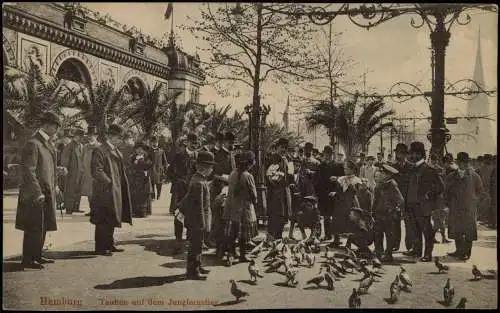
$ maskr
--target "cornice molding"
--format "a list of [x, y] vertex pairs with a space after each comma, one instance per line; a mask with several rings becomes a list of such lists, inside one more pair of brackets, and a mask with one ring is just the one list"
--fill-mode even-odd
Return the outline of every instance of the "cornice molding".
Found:
[[106, 60], [162, 78], [168, 79], [171, 69], [164, 64], [158, 63], [130, 53], [130, 52], [112, 46], [83, 34], [61, 27], [52, 23], [11, 7], [3, 6], [3, 26], [12, 28], [27, 34], [56, 43], [77, 50], [87, 53]]

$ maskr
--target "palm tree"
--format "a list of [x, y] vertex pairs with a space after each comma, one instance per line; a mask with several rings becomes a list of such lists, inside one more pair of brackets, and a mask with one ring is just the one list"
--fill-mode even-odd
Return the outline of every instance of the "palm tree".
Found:
[[336, 120], [338, 109], [334, 104], [328, 101], [322, 101], [317, 103], [313, 107], [312, 112], [306, 116], [307, 125], [309, 129], [313, 129], [318, 126], [324, 126], [327, 130], [330, 141], [330, 145], [333, 147], [335, 144], [335, 139], [334, 132], [336, 124]]
[[357, 155], [367, 144], [371, 138], [381, 131], [394, 125], [390, 122], [383, 122], [384, 119], [394, 114], [393, 110], [383, 111], [385, 105], [382, 99], [378, 98], [367, 104], [356, 119], [356, 108], [360, 107], [357, 102], [358, 96], [351, 101], [346, 102], [337, 107], [328, 105], [324, 103], [319, 104], [315, 107], [313, 112], [306, 117], [310, 128], [320, 125], [324, 126], [329, 130], [330, 140], [332, 141], [334, 136], [338, 139], [339, 143], [343, 148], [347, 156], [351, 157]]
[[178, 91], [171, 95], [169, 95], [163, 84], [156, 84], [152, 89], [148, 86], [146, 89], [145, 95], [141, 98], [136, 100], [132, 100], [121, 109], [121, 118], [124, 122], [133, 121], [140, 129], [146, 138], [150, 137], [154, 134], [161, 132], [163, 127], [168, 126], [168, 118], [172, 110], [172, 107], [176, 106], [175, 101], [182, 92]]
[[56, 78], [43, 74], [38, 67], [32, 65], [27, 72], [14, 67], [6, 67], [4, 74], [4, 82], [3, 86], [4, 98], [4, 114], [10, 114], [15, 116], [20, 123], [16, 125], [22, 128], [15, 131], [21, 134], [29, 135], [40, 125], [40, 117], [46, 111], [52, 111], [63, 117], [63, 127], [70, 127], [82, 120], [84, 115], [80, 112], [70, 117], [64, 115], [62, 112], [63, 107], [76, 105], [82, 100], [74, 90], [80, 88], [78, 83]]

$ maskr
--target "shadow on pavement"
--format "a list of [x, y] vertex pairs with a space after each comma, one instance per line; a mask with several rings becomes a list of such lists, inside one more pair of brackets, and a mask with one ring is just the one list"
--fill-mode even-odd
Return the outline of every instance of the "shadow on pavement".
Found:
[[238, 300], [240, 301], [234, 300], [228, 301], [216, 304], [213, 306], [226, 306], [235, 305], [239, 303], [245, 302], [247, 300], [243, 299]]
[[138, 238], [143, 239], [147, 238], [164, 237], [169, 237], [169, 236], [162, 234], [149, 234], [145, 235], [139, 235], [135, 237]]
[[384, 301], [388, 304], [395, 304], [396, 302], [396, 301], [390, 298], [384, 298]]
[[[185, 257], [180, 258], [174, 257], [174, 259], [179, 261], [169, 262], [160, 265], [161, 267], [170, 268], [185, 268], [186, 266], [186, 262], [187, 262]], [[208, 256], [204, 254], [201, 260], [202, 266], [211, 267], [219, 266], [223, 266], [217, 258]]]
[[45, 256], [49, 258], [57, 260], [66, 259], [83, 259], [96, 258], [97, 256], [94, 251], [50, 251], [45, 253]]
[[284, 287], [291, 288], [295, 288], [298, 286], [294, 285], [291, 285], [284, 282], [277, 282], [279, 283], [274, 283], [275, 286]]
[[161, 256], [174, 256], [175, 239], [140, 239], [138, 240], [120, 241], [116, 244], [123, 245], [131, 245], [136, 244], [144, 247], [145, 251], [150, 251], [155, 253]]
[[451, 304], [452, 303], [447, 303], [443, 300], [437, 300], [439, 301], [435, 301], [445, 307], [449, 307]]
[[179, 274], [177, 275], [166, 276], [156, 277], [149, 277], [145, 276], [129, 278], [114, 281], [110, 284], [102, 284], [94, 286], [95, 289], [103, 290], [120, 289], [141, 288], [145, 287], [160, 286], [166, 284], [173, 283], [173, 282], [186, 280], [185, 274]]
[[21, 263], [15, 262], [4, 262], [3, 265], [3, 273], [17, 272], [24, 271], [24, 269]]
[[446, 272], [429, 272], [425, 274], [438, 275], [445, 275], [449, 273]]

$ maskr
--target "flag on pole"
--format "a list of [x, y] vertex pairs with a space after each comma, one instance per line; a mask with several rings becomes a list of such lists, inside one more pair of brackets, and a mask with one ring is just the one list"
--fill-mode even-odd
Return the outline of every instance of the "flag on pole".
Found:
[[165, 17], [165, 20], [168, 20], [171, 16], [173, 12], [173, 3], [168, 3], [167, 9], [166, 9], [164, 17]]
[[288, 95], [287, 104], [285, 110], [283, 113], [283, 120], [285, 127], [285, 128], [288, 132], [289, 120], [288, 116], [289, 108], [289, 97]]

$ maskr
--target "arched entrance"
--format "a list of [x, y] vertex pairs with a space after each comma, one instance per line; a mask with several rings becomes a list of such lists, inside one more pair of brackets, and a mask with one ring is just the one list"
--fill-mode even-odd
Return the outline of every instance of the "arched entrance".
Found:
[[75, 58], [69, 58], [64, 60], [58, 69], [55, 76], [60, 79], [64, 79], [89, 86], [91, 86], [92, 82], [90, 74], [88, 70], [84, 64], [79, 60]]

